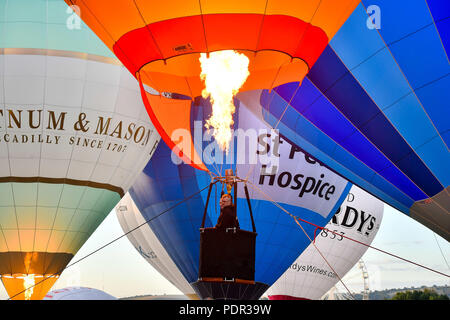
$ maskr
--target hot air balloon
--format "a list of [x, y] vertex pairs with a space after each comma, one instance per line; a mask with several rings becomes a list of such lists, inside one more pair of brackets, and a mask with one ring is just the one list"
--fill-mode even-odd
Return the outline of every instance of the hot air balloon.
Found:
[[338, 283], [361, 258], [368, 249], [367, 245], [371, 244], [376, 235], [382, 220], [384, 204], [379, 200], [371, 196], [366, 192], [353, 185], [346, 200], [324, 229], [317, 232], [314, 244], [310, 245], [269, 289], [266, 293], [271, 300], [288, 300], [305, 299], [318, 300], [329, 290]]
[[[327, 44], [358, 4], [358, 0], [335, 1], [331, 0], [261, 0], [248, 2], [235, 0], [231, 1], [211, 0], [149, 1], [65, 0], [68, 5], [76, 6], [82, 19], [115, 54], [140, 82], [143, 101], [152, 120], [163, 140], [186, 162], [199, 169], [206, 170], [193, 145], [181, 147], [173, 136], [178, 129], [190, 129], [191, 102], [187, 100], [172, 100], [163, 95], [159, 97], [150, 95], [145, 91], [145, 84], [160, 92], [181, 94], [193, 98], [201, 96], [205, 86], [201, 75], [203, 66], [200, 60], [221, 52], [230, 50], [245, 57], [249, 74], [239, 90], [268, 89], [284, 83], [301, 80], [311, 68]], [[217, 72], [211, 72], [218, 75], [222, 85], [227, 77]], [[213, 68], [218, 64], [212, 63]]]
[[[203, 177], [205, 183], [209, 183], [212, 166], [203, 162], [203, 151], [198, 149], [199, 143], [195, 141], [193, 122], [196, 116], [210, 128], [219, 147], [227, 152], [230, 147], [235, 109], [233, 97], [237, 92], [268, 88], [294, 81], [300, 81], [311, 68], [329, 41], [355, 8], [359, 1], [353, 0], [337, 1], [255, 1], [251, 2], [233, 1], [122, 1], [118, 2], [66, 0], [67, 5], [77, 6], [80, 17], [118, 57], [139, 82], [143, 101], [151, 119], [162, 138], [173, 152], [193, 169], [202, 171], [194, 174]], [[227, 193], [234, 189], [234, 205], [238, 202], [237, 181], [242, 184], [245, 179], [237, 175], [244, 173], [250, 174], [249, 167], [234, 167], [227, 177], [222, 177], [221, 183], [227, 184]], [[274, 278], [271, 274], [259, 285], [248, 291], [248, 297], [258, 296]], [[181, 272], [191, 284], [198, 277], [196, 257], [192, 266]], [[211, 99], [210, 118], [199, 112], [200, 96]], [[242, 262], [247, 267], [248, 274], [241, 280], [253, 282], [253, 273], [259, 278], [258, 271], [251, 270], [254, 262]], [[252, 233], [245, 235], [239, 231], [242, 237], [248, 237], [248, 251], [254, 251], [255, 227], [252, 222]], [[209, 224], [206, 209], [201, 220], [202, 237], [210, 237], [209, 231], [203, 227]], [[241, 197], [247, 197], [251, 221], [253, 221], [251, 201], [246, 186], [239, 188]], [[203, 298], [211, 284], [197, 283], [196, 292]], [[144, 215], [147, 206], [140, 197], [136, 204]], [[169, 245], [158, 231], [151, 227], [165, 248]], [[162, 94], [158, 97], [147, 93], [146, 86], [153, 88]], [[202, 206], [208, 207], [210, 192], [206, 203], [197, 207], [196, 215]], [[178, 189], [176, 178], [168, 188]], [[178, 266], [181, 261], [167, 250]], [[282, 176], [290, 183], [292, 178], [287, 173]], [[323, 212], [322, 218], [330, 213], [328, 206]], [[218, 252], [213, 248], [209, 248], [209, 253]], [[205, 270], [200, 263], [200, 275]], [[199, 243], [195, 239], [191, 249]], [[263, 169], [260, 165], [256, 171]], [[341, 195], [342, 189], [336, 194]], [[298, 183], [294, 188], [300, 188]], [[247, 191], [243, 196], [243, 189]]]
[[299, 87], [299, 82], [282, 85], [271, 92], [265, 92], [262, 97], [266, 120], [274, 126], [277, 122], [281, 132], [344, 177], [400, 211], [426, 226], [444, 238], [450, 241], [450, 199], [449, 194], [450, 172], [449, 136], [450, 120], [448, 104], [450, 100], [450, 78], [448, 17], [450, 13], [450, 4], [446, 1], [431, 0], [403, 1], [364, 1], [357, 8], [329, 44]]
[[145, 219], [136, 206], [128, 192], [116, 206], [115, 210], [120, 225], [131, 243], [143, 258], [165, 278], [183, 293], [183, 294], [191, 299], [198, 299], [197, 295], [181, 273], [157, 238], [150, 227], [145, 223]]
[[[237, 207], [237, 215], [241, 232], [250, 236], [253, 232], [257, 233], [253, 258], [241, 268], [246, 270], [254, 268], [252, 279], [241, 278], [223, 269], [231, 265], [221, 261], [231, 244], [216, 248], [217, 242], [213, 242], [213, 252], [207, 251], [216, 257], [211, 261], [202, 256], [200, 246], [201, 238], [199, 229], [207, 232], [213, 230], [220, 213], [219, 200], [222, 189], [220, 182], [212, 185], [209, 198], [206, 190], [212, 178], [217, 177], [213, 172], [220, 173], [220, 162], [217, 158], [220, 151], [215, 140], [206, 138], [197, 140], [201, 145], [203, 161], [210, 171], [198, 170], [185, 163], [176, 164], [178, 159], [167, 145], [160, 144], [152, 158], [129, 192], [139, 211], [186, 280], [191, 284], [200, 298], [229, 299], [258, 299], [310, 243], [307, 235], [312, 238], [315, 228], [312, 224], [300, 222], [300, 227], [292, 217], [296, 216], [322, 227], [328, 222], [344, 200], [351, 186], [348, 182], [316, 161], [286, 138], [281, 137], [257, 115], [262, 109], [255, 97], [261, 94], [260, 89], [238, 94], [235, 129], [245, 133], [233, 139], [236, 152], [223, 153], [223, 169], [232, 168], [234, 173], [245, 180], [232, 195]], [[196, 99], [193, 109], [193, 131], [202, 134], [202, 129], [212, 107], [208, 100]], [[229, 276], [201, 276], [206, 269], [205, 264], [217, 262], [215, 266]], [[255, 162], [247, 158], [243, 161], [240, 157], [258, 156]], [[242, 241], [240, 255], [247, 255]]]
[[121, 64], [83, 23], [74, 21], [78, 17], [61, 1], [0, 1], [0, 78], [2, 85], [0, 100], [0, 274], [8, 294], [15, 299], [42, 299], [58, 278], [61, 272], [78, 250], [125, 193], [148, 161], [160, 138], [149, 120], [141, 101], [136, 81]]

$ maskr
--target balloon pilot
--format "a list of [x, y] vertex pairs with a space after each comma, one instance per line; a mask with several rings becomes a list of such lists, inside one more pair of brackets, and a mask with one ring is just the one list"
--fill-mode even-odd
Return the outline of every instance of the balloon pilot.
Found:
[[220, 199], [220, 214], [217, 223], [215, 227], [218, 228], [235, 228], [239, 229], [239, 222], [236, 213], [235, 207], [232, 202], [232, 197], [229, 193], [224, 193]]
[[239, 229], [239, 224], [237, 216], [236, 207], [233, 203], [233, 198], [231, 194], [232, 189], [234, 184], [234, 178], [233, 171], [234, 170], [230, 169], [225, 171], [224, 185], [226, 185], [227, 191], [225, 194], [222, 190], [222, 193], [219, 204], [220, 208], [220, 214], [217, 223], [215, 227], [218, 228], [235, 228]]

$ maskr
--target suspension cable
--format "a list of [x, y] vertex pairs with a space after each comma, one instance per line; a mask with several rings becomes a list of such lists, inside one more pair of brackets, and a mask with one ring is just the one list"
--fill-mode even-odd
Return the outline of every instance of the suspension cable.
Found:
[[450, 269], [450, 267], [444, 254], [440, 245], [436, 236], [436, 234], [437, 233], [433, 232], [434, 238], [438, 247], [443, 258], [446, 264], [448, 269]]
[[[394, 254], [372, 246], [351, 238], [345, 235], [339, 234], [324, 227], [319, 226], [306, 220], [300, 218], [292, 214], [282, 207], [263, 192], [263, 191], [259, 190], [259, 192], [263, 194], [266, 197], [273, 203], [283, 211], [289, 215], [295, 220], [298, 221], [298, 220], [316, 227], [317, 228], [334, 234], [363, 245], [367, 247], [378, 251], [391, 256], [420, 267], [436, 273], [443, 276], [450, 278], [450, 275], [444, 273], [425, 266]], [[248, 182], [253, 185], [249, 180]]]
[[[335, 232], [324, 227], [319, 226], [313, 223], [295, 216], [271, 198], [250, 181], [245, 181], [253, 188], [260, 193], [281, 210], [293, 218], [296, 223], [307, 237], [311, 243], [334, 273], [351, 296], [353, 297], [351, 292], [342, 280], [342, 279], [327, 260], [316, 245], [314, 240], [307, 233], [299, 222], [300, 221], [316, 227], [316, 229], [325, 230], [331, 233], [342, 237], [383, 253], [404, 261], [444, 276], [450, 278], [450, 276], [446, 274], [420, 264], [399, 256], [356, 240], [344, 235]], [[216, 184], [219, 180], [214, 181], [216, 182], [212, 182], [203, 188], [191, 195], [178, 202], [169, 208], [161, 212], [157, 215], [132, 229], [102, 246], [76, 261], [68, 265], [61, 270], [43, 278], [44, 279], [8, 298], [10, 300], [19, 295], [51, 278], [60, 274], [66, 269], [84, 260], [90, 256], [98, 252], [136, 230], [161, 216], [166, 213], [172, 210], [178, 206], [209, 188], [210, 184]]]
[[314, 240], [310, 238], [310, 237], [306, 231], [303, 227], [299, 222], [297, 217], [292, 214], [276, 202], [273, 200], [259, 188], [252, 183], [253, 182], [248, 181], [251, 187], [252, 186], [253, 187], [269, 200], [271, 202], [276, 206], [286, 213], [291, 216], [303, 232], [320, 255], [333, 272], [338, 278], [341, 283], [345, 288], [351, 297], [354, 298], [353, 294], [351, 292], [345, 284], [339, 274], [337, 273], [329, 262], [316, 245]]

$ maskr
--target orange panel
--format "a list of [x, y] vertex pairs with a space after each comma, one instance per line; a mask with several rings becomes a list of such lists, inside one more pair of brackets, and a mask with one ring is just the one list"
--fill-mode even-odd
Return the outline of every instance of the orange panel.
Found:
[[200, 0], [201, 4], [202, 12], [204, 14], [229, 13], [253, 13], [264, 14], [265, 9], [267, 0], [204, 0]]
[[334, 0], [322, 0], [319, 8], [312, 19], [311, 24], [320, 27], [327, 35], [329, 39], [333, 39], [332, 38], [342, 25], [348, 18], [360, 2], [360, 0], [342, 0], [338, 1]]
[[198, 0], [187, 0], [173, 1], [151, 0], [136, 0], [136, 4], [144, 19], [147, 24], [174, 18], [178, 17], [193, 16], [201, 14], [200, 5]]
[[166, 143], [185, 163], [189, 164], [198, 169], [207, 170], [196, 150], [193, 143], [190, 126], [190, 122], [191, 100], [170, 99], [157, 95], [148, 94], [144, 89], [141, 80], [140, 82], [142, 99], [151, 119], [161, 137]]
[[151, 87], [159, 92], [173, 92], [189, 96], [194, 96], [190, 88], [186, 77], [178, 76], [170, 74], [157, 72], [151, 72], [145, 69], [141, 71], [143, 83]]
[[165, 73], [177, 76], [187, 76], [200, 75], [201, 69], [199, 61], [200, 55], [199, 53], [193, 53], [191, 54], [186, 54], [178, 56], [172, 58], [167, 60], [166, 63], [163, 61], [156, 61], [146, 65], [142, 70], [146, 72]]
[[201, 96], [202, 95], [202, 91], [206, 88], [205, 87], [204, 81], [203, 81], [197, 76], [191, 76], [193, 77], [188, 77], [187, 80], [189, 87], [193, 97]]
[[318, 6], [321, 1], [319, 0], [269, 0], [267, 6], [266, 14], [278, 14], [287, 15], [291, 16], [296, 17], [306, 22], [310, 22]]

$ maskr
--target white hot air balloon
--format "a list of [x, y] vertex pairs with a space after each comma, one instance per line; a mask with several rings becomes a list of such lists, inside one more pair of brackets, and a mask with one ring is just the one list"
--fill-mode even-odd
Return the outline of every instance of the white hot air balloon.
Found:
[[[359, 241], [367, 245], [371, 244], [380, 226], [383, 214], [384, 204], [356, 186], [352, 186], [346, 200], [330, 222], [326, 226], [327, 230], [318, 230], [315, 240], [316, 248], [311, 244], [270, 288], [266, 293], [271, 300], [285, 300], [304, 299], [315, 300], [319, 299], [331, 288], [356, 264], [369, 247], [345, 238], [346, 237]], [[323, 259], [318, 250], [322, 253], [330, 265]]]
[[117, 298], [103, 291], [97, 289], [85, 287], [69, 287], [50, 291], [42, 300], [117, 300]]
[[164, 277], [176, 287], [185, 295], [191, 299], [199, 299], [192, 288], [176, 266], [148, 224], [143, 225], [145, 220], [128, 192], [117, 205], [115, 209], [119, 223], [131, 243], [143, 258]]

